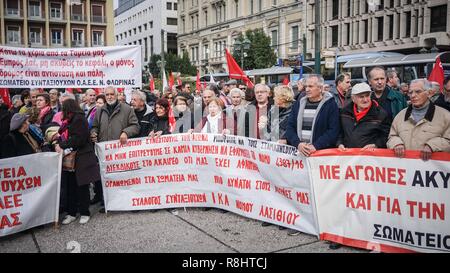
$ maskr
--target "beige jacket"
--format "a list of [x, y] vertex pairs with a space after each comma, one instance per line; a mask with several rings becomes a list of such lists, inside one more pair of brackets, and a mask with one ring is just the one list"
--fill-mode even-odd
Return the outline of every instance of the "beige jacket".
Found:
[[424, 118], [415, 125], [411, 115], [412, 108], [411, 105], [407, 108], [402, 110], [394, 119], [390, 131], [387, 147], [391, 149], [400, 144], [404, 144], [406, 150], [421, 150], [426, 143], [435, 152], [441, 151], [450, 152], [450, 112], [430, 102], [429, 108]]

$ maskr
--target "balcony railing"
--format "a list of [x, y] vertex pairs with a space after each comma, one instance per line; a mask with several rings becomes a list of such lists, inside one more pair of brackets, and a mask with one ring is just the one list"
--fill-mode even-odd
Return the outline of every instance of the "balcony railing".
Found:
[[94, 16], [94, 14], [91, 18], [91, 22], [96, 23], [106, 23], [106, 17], [104, 16]]
[[23, 10], [21, 9], [10, 8], [6, 8], [4, 14], [5, 14], [5, 18], [19, 18], [23, 17]]
[[74, 40], [73, 40], [71, 44], [73, 48], [74, 47], [83, 47], [85, 46], [85, 42], [84, 41]]
[[86, 20], [85, 16], [80, 14], [71, 14], [71, 20], [74, 21], [85, 22]]

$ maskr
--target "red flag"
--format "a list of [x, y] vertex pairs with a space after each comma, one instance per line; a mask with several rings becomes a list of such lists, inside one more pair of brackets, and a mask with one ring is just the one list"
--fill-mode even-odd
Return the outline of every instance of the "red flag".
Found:
[[177, 85], [181, 85], [180, 86], [182, 85], [181, 75], [179, 72], [177, 75]]
[[96, 95], [102, 94], [103, 92], [103, 88], [94, 88], [94, 90], [96, 93]]
[[290, 76], [286, 75], [285, 76], [282, 83], [284, 83], [282, 84], [288, 86], [290, 81], [289, 82], [289, 77]]
[[200, 77], [199, 71], [197, 69], [197, 75], [196, 84], [196, 88], [197, 90], [201, 90], [201, 86]]
[[153, 77], [151, 73], [150, 74], [150, 78], [149, 87], [150, 91], [154, 91], [155, 89], [155, 82]]
[[11, 106], [10, 94], [8, 89], [6, 88], [0, 88], [0, 95], [3, 100], [4, 104], [8, 106], [9, 109]]
[[119, 93], [123, 93], [125, 88], [123, 87], [119, 88], [117, 88], [117, 90]]
[[171, 133], [175, 130], [176, 123], [176, 119], [175, 119], [171, 105], [169, 103], [169, 110], [168, 117], [169, 125], [169, 129]]
[[174, 80], [172, 72], [170, 72], [169, 77], [169, 82], [168, 84], [170, 89], [172, 89], [174, 85]]
[[65, 89], [67, 93], [68, 92], [73, 94], [73, 88], [67, 88]]
[[250, 88], [254, 88], [254, 84], [251, 81], [239, 66], [227, 49], [225, 49], [226, 53], [226, 57], [229, 73], [229, 77], [233, 79], [239, 79], [243, 80], [246, 85]]
[[428, 78], [429, 81], [434, 81], [438, 83], [439, 83], [441, 92], [442, 92], [443, 88], [444, 76], [444, 72], [440, 58], [439, 56], [436, 60], [436, 62], [433, 69], [430, 74]]

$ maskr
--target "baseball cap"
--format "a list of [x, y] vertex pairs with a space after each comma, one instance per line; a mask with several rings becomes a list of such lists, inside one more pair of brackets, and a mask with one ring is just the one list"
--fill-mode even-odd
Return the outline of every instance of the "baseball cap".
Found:
[[367, 92], [372, 92], [371, 87], [366, 83], [357, 83], [359, 84], [355, 84], [352, 88], [351, 94], [354, 95]]

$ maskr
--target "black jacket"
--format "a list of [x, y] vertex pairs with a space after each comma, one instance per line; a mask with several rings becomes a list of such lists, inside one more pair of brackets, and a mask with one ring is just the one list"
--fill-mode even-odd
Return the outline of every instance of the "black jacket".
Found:
[[354, 103], [351, 102], [341, 109], [340, 117], [341, 125], [341, 133], [338, 140], [337, 145], [343, 144], [347, 148], [362, 148], [369, 144], [375, 144], [377, 148], [386, 148], [386, 144], [390, 130], [391, 122], [389, 117], [385, 110], [380, 106], [373, 102], [369, 112], [358, 122], [356, 122], [356, 118], [353, 111]]
[[151, 115], [150, 120], [149, 132], [153, 132], [152, 131], [155, 133], [159, 131], [162, 131], [162, 135], [166, 135], [171, 134], [170, 131], [169, 123], [168, 118], [167, 116], [159, 118], [154, 111]]
[[[2, 153], [1, 151], [2, 158], [7, 158], [21, 156], [35, 153], [35, 152], [32, 147], [26, 139], [22, 133], [18, 132], [18, 130], [16, 130], [11, 132], [3, 138], [2, 145]], [[31, 138], [31, 133], [30, 136]]]
[[444, 94], [440, 94], [438, 98], [434, 103], [434, 104], [443, 108], [449, 111], [450, 111], [450, 102], [446, 102], [444, 96]]

